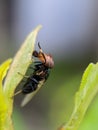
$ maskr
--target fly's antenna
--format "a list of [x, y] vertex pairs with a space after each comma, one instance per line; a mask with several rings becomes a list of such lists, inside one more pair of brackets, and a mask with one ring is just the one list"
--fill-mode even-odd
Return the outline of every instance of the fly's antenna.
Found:
[[44, 53], [43, 52], [39, 42], [38, 41], [38, 46], [40, 50], [41, 54], [42, 54], [45, 61], [44, 64], [46, 63], [46, 58]]
[[38, 46], [40, 50], [40, 52], [43, 52], [39, 42], [38, 41]]

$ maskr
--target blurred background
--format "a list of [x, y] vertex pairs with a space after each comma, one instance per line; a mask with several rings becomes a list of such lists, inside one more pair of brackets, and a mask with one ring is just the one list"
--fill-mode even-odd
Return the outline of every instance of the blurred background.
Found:
[[[98, 2], [90, 0], [73, 0], [28, 0], [0, 0], [0, 63], [8, 58], [13, 57], [18, 50], [22, 43], [26, 37], [37, 25], [41, 24], [43, 27], [39, 33], [37, 38], [37, 42], [39, 41], [44, 51], [53, 55], [55, 63], [55, 66], [50, 75], [49, 78], [42, 89], [38, 93], [26, 107], [22, 108], [21, 109], [20, 104], [22, 99], [22, 95], [15, 97], [15, 101], [14, 105], [15, 107], [13, 116], [14, 120], [15, 130], [53, 130], [57, 128], [64, 122], [68, 120], [71, 114], [74, 104], [74, 93], [78, 90], [81, 78], [84, 71], [87, 66], [91, 61], [95, 63], [98, 59]], [[79, 129], [80, 130], [93, 130], [91, 129], [97, 130], [98, 128], [97, 122], [98, 118], [97, 110], [98, 106], [98, 95], [95, 99], [89, 108], [85, 117]]]

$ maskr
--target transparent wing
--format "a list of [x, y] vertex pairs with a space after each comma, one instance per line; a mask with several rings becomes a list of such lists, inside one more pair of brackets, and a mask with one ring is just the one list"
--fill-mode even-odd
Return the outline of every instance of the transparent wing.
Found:
[[33, 92], [31, 93], [26, 95], [23, 100], [21, 104], [22, 108], [23, 107], [33, 98], [34, 94]]
[[33, 97], [39, 90], [43, 85], [45, 81], [46, 80], [41, 80], [43, 81], [40, 81], [37, 89], [31, 93], [26, 95], [23, 100], [21, 104], [22, 107], [24, 107]]

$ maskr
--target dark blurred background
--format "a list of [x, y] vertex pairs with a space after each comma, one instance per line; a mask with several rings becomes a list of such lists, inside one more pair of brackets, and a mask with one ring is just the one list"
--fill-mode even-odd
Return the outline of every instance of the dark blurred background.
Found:
[[[15, 104], [14, 114], [13, 119], [14, 117], [15, 130], [53, 130], [60, 126], [63, 122], [68, 120], [72, 111], [74, 104], [74, 95], [76, 91], [79, 87], [80, 82], [83, 72], [89, 63], [92, 62], [96, 63], [98, 59], [98, 15], [98, 2], [90, 0], [81, 0], [83, 1], [71, 0], [30, 0], [0, 0], [0, 63], [8, 58], [13, 57], [21, 45], [25, 38], [37, 25], [41, 24], [43, 27], [38, 35], [37, 42], [40, 41], [42, 47], [44, 51], [53, 55], [55, 63], [55, 66], [50, 75], [49, 78], [44, 86], [26, 107], [22, 108], [21, 109], [20, 104], [22, 99], [22, 95], [15, 97], [15, 101], [14, 106]], [[95, 109], [90, 107], [86, 116], [87, 120], [83, 122], [82, 126], [79, 128], [82, 130], [86, 129], [87, 130], [98, 129], [96, 126], [97, 125], [96, 120], [98, 118], [97, 114], [94, 113]], [[93, 103], [98, 105], [97, 96]], [[94, 118], [96, 124], [89, 122]], [[83, 124], [86, 124], [89, 123], [88, 128]], [[93, 117], [89, 116], [89, 115], [93, 113]]]

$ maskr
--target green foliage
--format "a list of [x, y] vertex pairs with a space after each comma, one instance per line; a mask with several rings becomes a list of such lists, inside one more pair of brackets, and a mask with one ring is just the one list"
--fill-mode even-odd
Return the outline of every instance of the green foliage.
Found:
[[80, 125], [79, 130], [97, 130], [98, 128], [98, 96], [96, 96], [95, 99], [94, 99], [86, 113], [85, 117]]
[[41, 26], [38, 26], [34, 31], [30, 33], [28, 37], [27, 37], [25, 42], [23, 44], [20, 49], [17, 53], [13, 60], [13, 61], [9, 70], [3, 86], [2, 88], [2, 80], [3, 80], [5, 76], [11, 61], [11, 60], [6, 61], [5, 63], [1, 65], [0, 70], [0, 130], [13, 130], [12, 120], [11, 118], [13, 110], [13, 106], [14, 92], [17, 86], [23, 77], [23, 76], [19, 75], [18, 72], [22, 73], [24, 76], [30, 64], [30, 63], [34, 61], [33, 60], [31, 61], [32, 53], [34, 49], [34, 46], [36, 38], [37, 35], [39, 30], [40, 30]]
[[[7, 130], [7, 129], [9, 126], [11, 122], [8, 122], [8, 118], [9, 119], [7, 111], [8, 111], [8, 106], [7, 97], [4, 91], [4, 89], [2, 85], [3, 79], [5, 78], [6, 74], [11, 62], [11, 59], [8, 60], [1, 65], [0, 68], [0, 130]], [[12, 130], [12, 126], [13, 127], [11, 124], [10, 130]]]
[[82, 121], [86, 111], [92, 100], [94, 98], [98, 91], [98, 63], [95, 64], [91, 63], [87, 68], [84, 73], [82, 79], [79, 90], [78, 91], [75, 96], [75, 104], [74, 109], [72, 115], [67, 124], [63, 125], [60, 129], [61, 130], [77, 130], [81, 122]]
[[[22, 80], [23, 76], [19, 75], [18, 72], [19, 72], [24, 75], [32, 61], [33, 64], [33, 59], [31, 62], [32, 53], [34, 49], [35, 40], [39, 30], [40, 30], [41, 26], [38, 26], [34, 31], [30, 33], [26, 40], [21, 47], [14, 58], [12, 63], [11, 66], [10, 66], [10, 64], [12, 60], [10, 59], [3, 63], [0, 67], [0, 130], [11, 130], [15, 129], [13, 127], [12, 118], [11, 118], [13, 110], [13, 101], [14, 92], [17, 86], [20, 82]], [[98, 63], [94, 64], [92, 63], [91, 62], [85, 71], [82, 78], [79, 90], [76, 92], [75, 97], [75, 104], [73, 108], [73, 110], [69, 104], [68, 108], [72, 110], [72, 114], [68, 122], [63, 124], [61, 128], [58, 129], [61, 130], [75, 130], [79, 129], [80, 123], [81, 123], [90, 104], [97, 93], [98, 91]], [[63, 105], [65, 102], [65, 100], [68, 100], [67, 98], [69, 93], [69, 86], [72, 85], [77, 85], [75, 81], [78, 80], [77, 76], [75, 77], [74, 75], [74, 80], [72, 81], [69, 77], [68, 83], [66, 83], [68, 93], [65, 96], [65, 92], [61, 89], [62, 87], [60, 86], [54, 95], [54, 92], [53, 94], [54, 98], [52, 98], [51, 104], [55, 106], [54, 111], [57, 111], [57, 107], [59, 110], [62, 106], [63, 110], [58, 117], [56, 116], [54, 120], [56, 121], [56, 119], [61, 118], [61, 120], [64, 120], [63, 116], [62, 118], [62, 115], [66, 114], [66, 111], [64, 111], [65, 108], [60, 104], [56, 107], [57, 104], [55, 104], [55, 98], [59, 99], [59, 104], [61, 99], [62, 101], [63, 99]], [[39, 89], [37, 89], [37, 91], [32, 94], [27, 96], [23, 102], [22, 106], [23, 105], [25, 105], [28, 101], [28, 97], [31, 98], [36, 94]], [[58, 75], [58, 80], [56, 79], [58, 81], [54, 81], [58, 84], [59, 84], [63, 81], [60, 81], [60, 77], [62, 74], [61, 69], [60, 72], [60, 76], [57, 74], [54, 75]], [[6, 75], [6, 79], [5, 80], [4, 85], [2, 85], [2, 82], [5, 77]], [[11, 67], [10, 68], [8, 72], [7, 77], [6, 74], [9, 67], [9, 66]], [[55, 80], [54, 78], [55, 76], [49, 80]], [[41, 87], [43, 83], [41, 83], [39, 88]], [[65, 83], [61, 86], [65, 87]], [[58, 94], [61, 92], [62, 94], [62, 96]], [[70, 101], [71, 103], [73, 102], [69, 99], [69, 103]], [[81, 130], [85, 128], [80, 127]], [[66, 77], [62, 76], [62, 77], [63, 79]], [[92, 118], [94, 117], [91, 114]], [[54, 89], [56, 88], [52, 88], [52, 90]], [[54, 84], [55, 83], [51, 84], [54, 85]], [[95, 109], [96, 111], [98, 110], [96, 109]], [[47, 95], [49, 94], [48, 92]]]

